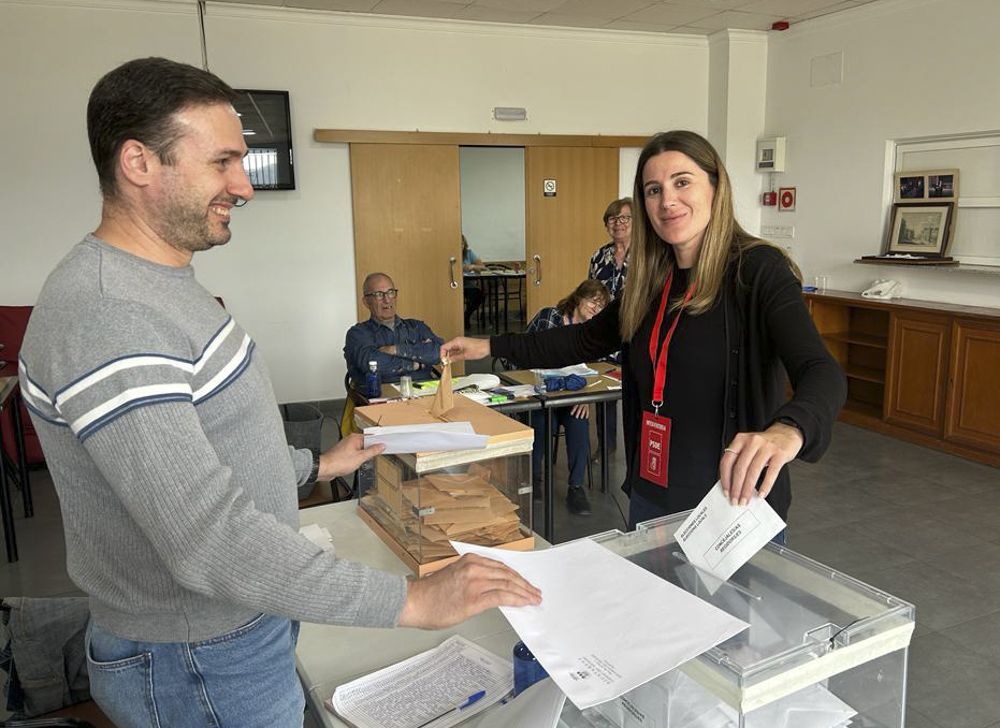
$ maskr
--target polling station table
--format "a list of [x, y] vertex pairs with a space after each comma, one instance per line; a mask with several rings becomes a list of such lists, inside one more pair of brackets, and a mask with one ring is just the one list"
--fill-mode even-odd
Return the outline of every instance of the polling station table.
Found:
[[[586, 377], [586, 384], [583, 389], [572, 391], [564, 390], [537, 394], [544, 411], [543, 441], [545, 445], [544, 464], [544, 519], [541, 532], [547, 539], [554, 540], [554, 502], [552, 465], [554, 456], [552, 413], [554, 409], [574, 406], [578, 404], [596, 404], [596, 426], [600, 456], [601, 492], [607, 492], [609, 475], [609, 464], [606, 421], [608, 416], [613, 416], [611, 405], [622, 398], [621, 381], [611, 377], [607, 373], [617, 370], [617, 366], [606, 362], [587, 363], [587, 366], [599, 373], [595, 376]], [[509, 384], [535, 384], [536, 377], [533, 370], [513, 370], [498, 373], [501, 380]]]
[[[620, 698], [581, 712], [568, 701], [560, 719], [559, 728], [714, 726], [720, 728], [801, 728], [802, 704], [809, 710], [825, 704], [849, 718], [834, 724], [872, 728], [903, 728], [908, 647], [915, 623], [914, 606], [776, 544], [770, 543], [724, 583], [711, 580], [687, 563], [673, 535], [688, 513], [682, 513], [641, 524], [634, 533], [611, 531], [592, 537], [605, 547], [750, 624], [749, 629]], [[509, 656], [517, 636], [496, 608], [448, 630], [430, 631], [397, 628], [389, 630], [302, 624], [297, 651], [297, 665], [308, 703], [323, 726], [349, 728], [323, 706], [337, 686], [435, 647], [457, 633], [502, 657]], [[301, 524], [317, 523], [331, 531], [338, 554], [401, 575], [408, 571], [355, 514], [356, 503], [346, 502], [301, 511]], [[704, 720], [691, 722], [690, 714], [695, 706]], [[633, 720], [637, 710], [649, 718], [641, 724]], [[462, 725], [473, 728], [481, 718], [473, 717]], [[601, 578], [582, 573], [581, 579]]]

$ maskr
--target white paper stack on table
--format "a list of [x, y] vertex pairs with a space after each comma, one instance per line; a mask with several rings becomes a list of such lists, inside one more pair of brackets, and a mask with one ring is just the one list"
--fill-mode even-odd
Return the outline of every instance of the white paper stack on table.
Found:
[[578, 708], [583, 709], [611, 700], [682, 664], [747, 628], [748, 624], [651, 573], [587, 538], [540, 551], [516, 552], [452, 542], [457, 553], [476, 553], [505, 563], [542, 591], [542, 604], [536, 607], [500, 608], [511, 625], [560, 688]]
[[[336, 688], [332, 698], [326, 702], [327, 708], [358, 728], [449, 728], [484, 710], [509, 694], [513, 687], [512, 664], [456, 634], [435, 648]], [[483, 696], [462, 707], [482, 692]]]

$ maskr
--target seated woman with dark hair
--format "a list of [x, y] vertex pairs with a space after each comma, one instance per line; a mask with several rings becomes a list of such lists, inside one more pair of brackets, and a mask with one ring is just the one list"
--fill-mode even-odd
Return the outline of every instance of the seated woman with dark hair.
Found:
[[[567, 496], [567, 506], [571, 513], [584, 516], [590, 514], [590, 507], [583, 485], [584, 474], [590, 455], [589, 424], [589, 405], [576, 405], [570, 408], [560, 408], [553, 411], [553, 422], [557, 432], [561, 425], [565, 434], [569, 473]], [[527, 326], [526, 332], [535, 332], [586, 322], [606, 307], [611, 299], [608, 289], [599, 281], [589, 279], [584, 281], [571, 293], [554, 306], [541, 309]], [[544, 414], [536, 410], [532, 415], [532, 426], [535, 432], [535, 437], [532, 454], [532, 470], [535, 494], [541, 494], [542, 459], [546, 448], [543, 440]]]

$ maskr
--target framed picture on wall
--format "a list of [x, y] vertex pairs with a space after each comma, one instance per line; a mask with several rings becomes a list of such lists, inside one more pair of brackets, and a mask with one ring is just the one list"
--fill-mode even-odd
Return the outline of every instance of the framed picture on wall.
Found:
[[906, 254], [923, 257], [944, 257], [948, 243], [954, 207], [953, 201], [939, 204], [893, 204], [891, 228], [886, 254]]
[[916, 202], [924, 200], [947, 201], [958, 201], [958, 180], [959, 176], [957, 168], [948, 170], [939, 170], [900, 172], [895, 174], [894, 199], [896, 203]]

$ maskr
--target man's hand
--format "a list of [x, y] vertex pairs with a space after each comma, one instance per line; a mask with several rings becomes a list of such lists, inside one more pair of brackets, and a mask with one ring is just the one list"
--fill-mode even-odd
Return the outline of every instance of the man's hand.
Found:
[[442, 345], [439, 353], [441, 361], [478, 360], [490, 355], [490, 344], [489, 339], [482, 339], [462, 337], [457, 337]]
[[781, 423], [775, 423], [763, 432], [737, 434], [723, 453], [720, 462], [720, 478], [724, 492], [732, 504], [747, 505], [765, 467], [767, 472], [759, 491], [761, 497], [766, 498], [773, 486], [781, 468], [796, 457], [804, 442], [802, 433], [795, 427]]
[[576, 404], [571, 409], [571, 415], [576, 418], [581, 419], [585, 419], [589, 418], [590, 408], [588, 404]]
[[397, 350], [396, 345], [387, 345], [379, 347], [379, 351], [388, 355], [396, 356]]
[[352, 474], [362, 464], [380, 454], [385, 449], [383, 444], [374, 445], [368, 449], [364, 449], [364, 436], [358, 433], [352, 433], [332, 447], [320, 455], [319, 464], [318, 480], [329, 480], [336, 477]]
[[466, 554], [440, 571], [419, 579], [409, 580], [407, 597], [399, 622], [399, 626], [439, 629], [457, 624], [492, 607], [537, 605], [541, 603], [541, 592], [508, 567], [496, 561], [473, 554]]

